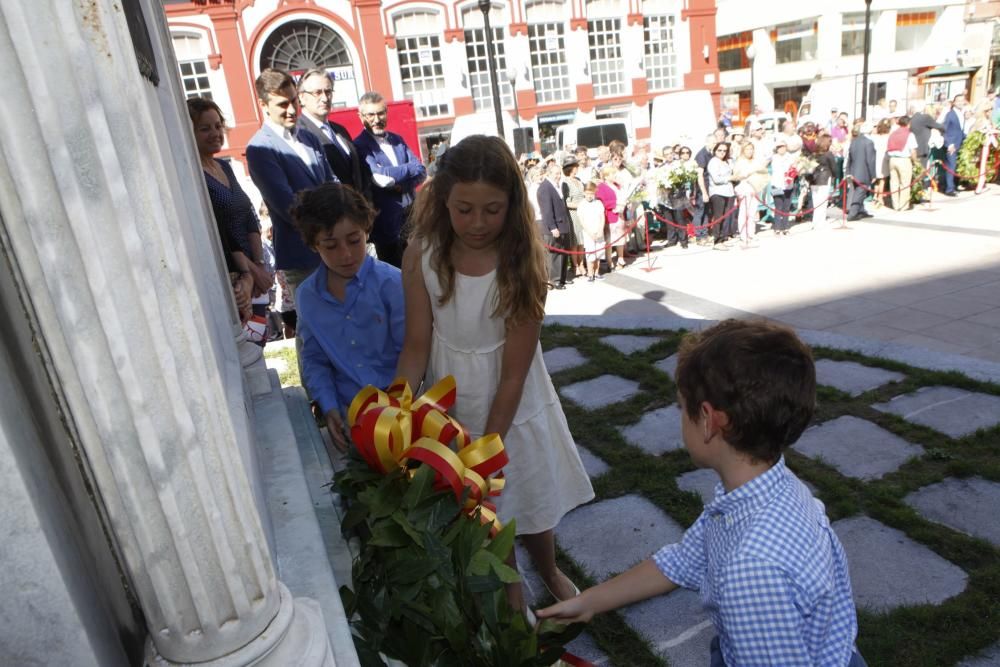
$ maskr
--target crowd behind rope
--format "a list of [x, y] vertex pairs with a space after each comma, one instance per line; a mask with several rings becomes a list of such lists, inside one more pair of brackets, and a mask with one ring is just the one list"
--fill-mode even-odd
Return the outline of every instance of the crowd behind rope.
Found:
[[[774, 239], [786, 236], [793, 224], [809, 222], [812, 229], [829, 229], [828, 207], [843, 208], [848, 222], [874, 216], [870, 211], [886, 207], [905, 212], [937, 191], [952, 198], [961, 184], [956, 175], [958, 155], [966, 138], [978, 131], [994, 137], [1000, 118], [1000, 102], [993, 91], [976, 107], [967, 104], [965, 95], [902, 106], [895, 101], [882, 99], [863, 120], [834, 107], [826, 120], [787, 118], [772, 132], [751, 115], [744, 126], [732, 125], [733, 110], [724, 110], [717, 129], [700, 145], [651, 146], [645, 141], [629, 146], [617, 141], [601, 146], [579, 146], [543, 158], [534, 152], [521, 155], [519, 160], [540, 231], [550, 254], [550, 289], [563, 289], [575, 280], [590, 282], [603, 279], [603, 274], [625, 267], [632, 257], [649, 250], [649, 239], [664, 239], [667, 247], [688, 248], [691, 243], [724, 251], [734, 247], [752, 248], [758, 245], [758, 231], [770, 230]], [[604, 206], [603, 225], [595, 221], [595, 200]], [[553, 192], [561, 192], [561, 206], [553, 203]]]

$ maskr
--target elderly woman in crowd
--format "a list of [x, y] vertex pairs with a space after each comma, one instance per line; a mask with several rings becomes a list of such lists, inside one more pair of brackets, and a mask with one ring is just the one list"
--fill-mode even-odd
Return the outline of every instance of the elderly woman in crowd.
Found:
[[730, 143], [726, 142], [719, 142], [713, 148], [712, 157], [708, 163], [706, 170], [706, 176], [711, 214], [711, 220], [714, 225], [712, 231], [714, 239], [714, 248], [722, 250], [726, 249], [725, 242], [735, 236], [734, 224], [734, 217], [731, 213], [735, 199], [733, 170], [729, 160]]
[[571, 218], [573, 232], [572, 249], [577, 253], [571, 256], [576, 276], [583, 276], [587, 274], [584, 258], [583, 247], [584, 233], [578, 213], [578, 204], [584, 200], [584, 183], [577, 177], [579, 162], [575, 155], [567, 155], [562, 162], [563, 178], [561, 182], [562, 195]]
[[735, 189], [738, 204], [737, 227], [744, 248], [749, 247], [755, 234], [758, 208], [757, 201], [767, 186], [769, 181], [768, 169], [765, 161], [756, 156], [756, 148], [753, 142], [745, 142], [742, 147], [733, 167], [733, 177], [739, 181]]
[[620, 168], [612, 164], [607, 164], [601, 170], [602, 181], [598, 185], [595, 195], [604, 205], [607, 224], [607, 237], [606, 260], [609, 268], [613, 267], [612, 260], [612, 246], [617, 255], [617, 267], [622, 268], [626, 265], [624, 260], [625, 232], [625, 227], [623, 215], [624, 207], [623, 194], [619, 184], [616, 180], [620, 173]]
[[[214, 157], [224, 146], [226, 129], [221, 110], [213, 100], [198, 97], [186, 100], [210, 199], [222, 241], [238, 307], [241, 313], [241, 321], [246, 327], [250, 320], [265, 321], [268, 304], [268, 296], [274, 279], [265, 269], [260, 227], [253, 204], [241, 187], [229, 163]], [[266, 342], [266, 336], [253, 334], [256, 329], [248, 330], [255, 341], [262, 345]]]
[[788, 153], [787, 144], [783, 135], [779, 135], [775, 138], [774, 153], [771, 162], [771, 175], [770, 186], [774, 204], [774, 221], [773, 228], [775, 236], [788, 235], [789, 225], [789, 217], [792, 189], [795, 181], [788, 176], [789, 171], [796, 159]]

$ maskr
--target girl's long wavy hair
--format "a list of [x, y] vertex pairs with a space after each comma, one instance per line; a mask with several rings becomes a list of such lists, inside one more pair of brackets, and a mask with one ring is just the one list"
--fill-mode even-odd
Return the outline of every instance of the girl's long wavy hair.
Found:
[[509, 147], [499, 138], [473, 134], [447, 150], [437, 161], [438, 168], [434, 177], [418, 193], [412, 215], [413, 228], [412, 241], [431, 248], [430, 267], [437, 275], [442, 291], [437, 305], [444, 305], [453, 297], [455, 286], [455, 269], [451, 254], [455, 237], [446, 203], [452, 189], [456, 183], [484, 182], [509, 194], [507, 215], [501, 232], [497, 239], [497, 294], [492, 313], [494, 317], [502, 317], [510, 324], [543, 320], [547, 284], [546, 252], [535, 224], [534, 215], [520, 170]]

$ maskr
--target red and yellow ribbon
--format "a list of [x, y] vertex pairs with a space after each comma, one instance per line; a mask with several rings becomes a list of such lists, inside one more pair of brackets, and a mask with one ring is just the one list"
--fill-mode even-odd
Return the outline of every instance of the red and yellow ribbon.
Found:
[[470, 436], [464, 427], [446, 412], [455, 404], [457, 393], [454, 376], [447, 376], [414, 401], [409, 384], [398, 377], [385, 392], [369, 385], [360, 391], [351, 403], [347, 416], [353, 442], [370, 467], [384, 474], [404, 466], [410, 460], [419, 461], [436, 471], [439, 486], [452, 489], [458, 499], [469, 489], [464, 508], [471, 514], [479, 507], [482, 522], [493, 524], [493, 530], [499, 530], [500, 524], [496, 517], [494, 505], [486, 500], [491, 496], [499, 496], [504, 486], [502, 474], [493, 477], [508, 461], [501, 438], [496, 434], [489, 434], [470, 442]]

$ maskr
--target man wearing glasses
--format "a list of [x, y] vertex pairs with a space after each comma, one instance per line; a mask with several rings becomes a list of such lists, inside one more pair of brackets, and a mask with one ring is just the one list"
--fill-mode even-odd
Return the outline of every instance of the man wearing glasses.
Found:
[[327, 119], [332, 106], [333, 82], [325, 69], [310, 69], [303, 74], [299, 81], [298, 92], [302, 113], [297, 122], [298, 129], [312, 134], [321, 144], [327, 159], [334, 173], [342, 183], [352, 186], [367, 199], [371, 200], [370, 175], [364, 162], [359, 155], [346, 128]]
[[416, 187], [427, 178], [424, 166], [399, 135], [386, 130], [387, 118], [387, 107], [384, 99], [378, 92], [367, 92], [359, 99], [359, 115], [365, 129], [354, 139], [355, 147], [372, 174], [372, 202], [378, 212], [370, 238], [374, 244], [379, 259], [400, 268], [406, 243], [403, 230], [414, 196]]

